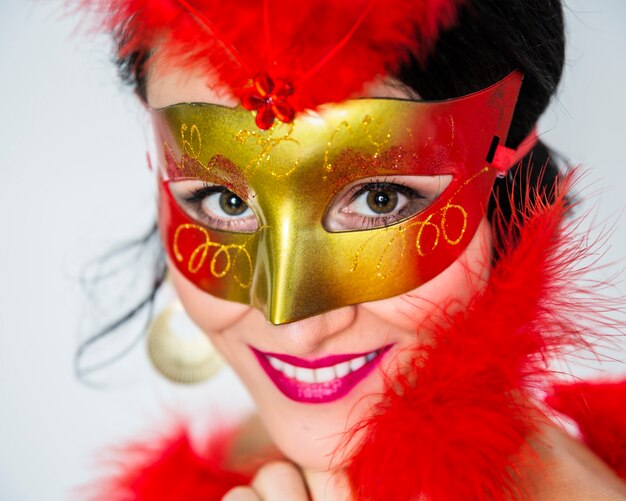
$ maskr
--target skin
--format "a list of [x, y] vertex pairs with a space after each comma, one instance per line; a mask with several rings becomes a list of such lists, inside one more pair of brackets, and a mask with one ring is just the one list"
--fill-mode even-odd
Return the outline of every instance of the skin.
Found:
[[[261, 312], [251, 307], [214, 297], [200, 290], [190, 282], [170, 263], [171, 278], [179, 297], [190, 317], [209, 337], [247, 387], [255, 402], [261, 423], [254, 422], [252, 437], [242, 442], [235, 455], [239, 458], [273, 443], [285, 460], [270, 462], [260, 469], [250, 486], [237, 487], [223, 498], [228, 501], [269, 500], [349, 500], [348, 490], [341, 472], [342, 454], [336, 454], [343, 432], [366, 416], [384, 385], [379, 371], [374, 371], [345, 397], [327, 404], [304, 404], [292, 401], [279, 392], [255, 359], [248, 346], [267, 352], [281, 353], [311, 359], [339, 353], [361, 353], [377, 349], [391, 343], [395, 344], [381, 362], [382, 370], [394, 373], [409, 355], [404, 349], [418, 342], [429, 342], [432, 323], [440, 320], [442, 311], [464, 307], [472, 295], [483, 286], [488, 276], [491, 247], [491, 235], [488, 221], [484, 218], [473, 239], [458, 260], [436, 277], [411, 292], [388, 299], [344, 307], [292, 323], [278, 326], [268, 323]], [[582, 446], [572, 447], [573, 440], [546, 423], [536, 450], [547, 460], [548, 470], [523, 480], [536, 495], [532, 499], [550, 500], [569, 499], [626, 499], [626, 490], [618, 494], [623, 486], [606, 467]], [[202, 102], [236, 106], [237, 100], [206, 78], [208, 74], [171, 67], [157, 55], [153, 60], [147, 76], [148, 103], [156, 108], [182, 102]], [[366, 87], [360, 95], [372, 97], [414, 97], [393, 82], [377, 81]], [[599, 491], [597, 485], [610, 486]]]

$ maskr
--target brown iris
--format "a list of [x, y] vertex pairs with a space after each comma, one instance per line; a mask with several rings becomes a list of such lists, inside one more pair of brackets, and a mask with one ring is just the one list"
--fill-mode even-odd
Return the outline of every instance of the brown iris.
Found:
[[230, 191], [226, 191], [220, 194], [219, 201], [220, 208], [224, 211], [224, 213], [230, 216], [238, 216], [246, 212], [247, 208], [247, 204], [239, 197]]
[[382, 190], [373, 190], [368, 192], [366, 200], [369, 208], [374, 212], [378, 214], [386, 214], [391, 212], [398, 206], [398, 193], [393, 190]]

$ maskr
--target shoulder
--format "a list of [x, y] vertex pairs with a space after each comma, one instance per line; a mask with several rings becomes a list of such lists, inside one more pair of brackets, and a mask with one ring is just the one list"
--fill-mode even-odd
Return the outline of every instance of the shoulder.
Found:
[[527, 465], [524, 483], [530, 499], [541, 501], [562, 501], [583, 500], [606, 501], [626, 501], [626, 483], [609, 467], [581, 442], [573, 438], [561, 429], [551, 424], [543, 424], [530, 441], [522, 461]]

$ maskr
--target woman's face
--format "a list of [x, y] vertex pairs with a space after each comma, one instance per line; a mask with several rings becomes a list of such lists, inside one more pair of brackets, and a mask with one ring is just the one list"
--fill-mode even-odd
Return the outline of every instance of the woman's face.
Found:
[[[170, 268], [172, 281], [185, 308], [192, 319], [209, 337], [247, 387], [255, 402], [259, 414], [276, 446], [290, 459], [308, 469], [327, 470], [344, 432], [368, 414], [384, 388], [382, 372], [394, 373], [411, 354], [405, 348], [430, 341], [432, 325], [442, 318], [442, 312], [464, 306], [475, 291], [481, 287], [488, 273], [491, 243], [489, 224], [484, 218], [470, 244], [455, 262], [434, 278], [410, 292], [391, 298], [343, 307], [290, 323], [279, 325], [269, 323], [262, 312], [250, 306], [217, 298], [199, 289], [185, 278], [171, 262]], [[305, 368], [308, 361], [323, 367], [332, 364], [334, 375], [328, 376], [329, 370], [318, 372], [332, 378], [353, 370], [366, 361], [372, 370], [361, 370], [362, 375], [347, 393], [327, 401], [313, 403], [291, 398], [275, 384], [253, 351], [275, 354], [296, 366], [299, 392], [305, 391], [311, 372]], [[158, 108], [182, 102], [200, 102], [236, 106], [238, 101], [218, 89], [207, 84], [207, 74], [170, 68], [156, 59], [151, 66], [147, 81], [149, 106]], [[361, 95], [369, 97], [408, 97], [400, 88], [381, 81], [368, 86]], [[293, 367], [273, 361], [284, 372], [294, 371]], [[364, 354], [377, 355], [371, 361], [362, 359]], [[326, 357], [341, 357], [323, 361]], [[298, 365], [306, 370], [298, 371]]]

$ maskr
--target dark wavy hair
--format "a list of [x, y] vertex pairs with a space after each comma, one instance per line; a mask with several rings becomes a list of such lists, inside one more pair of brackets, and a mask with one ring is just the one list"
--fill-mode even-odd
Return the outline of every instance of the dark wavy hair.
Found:
[[[460, 8], [458, 24], [442, 33], [430, 54], [425, 60], [409, 59], [393, 76], [425, 100], [438, 100], [462, 96], [484, 88], [500, 80], [514, 70], [519, 70], [525, 75], [507, 141], [507, 146], [516, 147], [531, 131], [557, 89], [563, 71], [565, 43], [563, 14], [560, 0], [467, 0]], [[504, 178], [497, 178], [490, 202], [488, 215], [492, 218], [496, 205], [507, 218], [522, 208], [511, 204], [511, 199], [522, 201], [527, 195], [532, 199], [536, 196], [550, 197], [559, 176], [559, 171], [551, 151], [539, 141], [529, 154]], [[166, 271], [165, 261], [155, 225], [148, 234], [124, 247], [124, 252], [150, 244], [157, 247], [152, 263], [154, 272], [150, 289], [125, 311], [81, 344], [76, 355], [76, 371], [80, 378], [103, 364], [86, 368], [80, 368], [81, 357], [87, 349], [103, 338], [118, 330], [134, 318], [146, 312], [149, 319], [155, 296], [164, 279]], [[138, 51], [116, 60], [120, 76], [133, 90], [140, 99], [146, 100], [145, 66], [150, 56], [149, 51]], [[127, 35], [123, 32], [111, 34], [118, 45]], [[102, 259], [114, 259], [117, 252], [113, 252]], [[120, 357], [115, 355], [109, 363]]]

